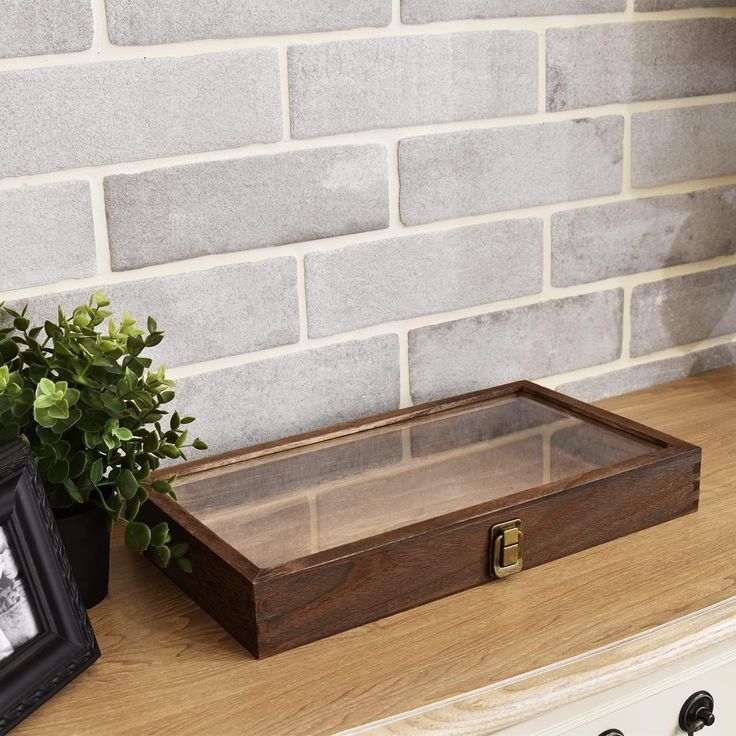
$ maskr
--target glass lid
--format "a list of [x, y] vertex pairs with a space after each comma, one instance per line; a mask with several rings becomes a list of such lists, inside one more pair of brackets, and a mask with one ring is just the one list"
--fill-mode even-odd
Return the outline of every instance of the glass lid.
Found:
[[513, 395], [327, 441], [180, 477], [176, 489], [180, 504], [259, 567], [266, 568], [538, 486], [648, 454], [658, 447], [524, 396]]

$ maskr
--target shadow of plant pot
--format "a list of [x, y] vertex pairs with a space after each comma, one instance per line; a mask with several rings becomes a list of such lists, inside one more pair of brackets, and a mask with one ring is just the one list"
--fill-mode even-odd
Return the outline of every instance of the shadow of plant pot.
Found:
[[110, 535], [107, 528], [105, 512], [93, 504], [83, 504], [61, 509], [53, 509], [56, 521], [83, 603], [88, 609], [94, 607], [106, 597], [108, 591], [109, 571]]

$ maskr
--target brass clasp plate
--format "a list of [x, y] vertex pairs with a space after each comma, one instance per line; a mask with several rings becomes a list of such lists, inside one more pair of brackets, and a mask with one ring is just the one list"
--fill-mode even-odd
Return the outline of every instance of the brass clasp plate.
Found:
[[491, 528], [490, 539], [490, 574], [497, 578], [504, 578], [521, 571], [523, 567], [523, 555], [524, 537], [522, 529], [522, 523], [520, 518], [495, 525]]

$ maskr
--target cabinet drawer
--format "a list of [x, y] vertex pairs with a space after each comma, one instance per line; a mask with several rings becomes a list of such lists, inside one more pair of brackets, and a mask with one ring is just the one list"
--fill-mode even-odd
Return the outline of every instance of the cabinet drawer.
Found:
[[707, 690], [714, 698], [716, 722], [713, 726], [702, 730], [703, 736], [733, 736], [736, 732], [736, 641], [730, 640], [662, 668], [657, 672], [567, 705], [549, 713], [503, 731], [501, 736], [598, 736], [610, 729], [618, 729], [626, 736], [684, 736], [678, 725], [679, 710], [690, 695], [701, 690]]

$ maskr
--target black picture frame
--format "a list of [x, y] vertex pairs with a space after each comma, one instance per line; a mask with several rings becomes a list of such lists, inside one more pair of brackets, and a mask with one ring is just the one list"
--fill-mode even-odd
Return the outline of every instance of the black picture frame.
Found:
[[17, 566], [23, 577], [23, 587], [38, 633], [0, 661], [0, 735], [5, 734], [93, 663], [100, 653], [86, 610], [80, 599], [77, 587], [30, 451], [21, 442], [0, 444], [0, 525]]

